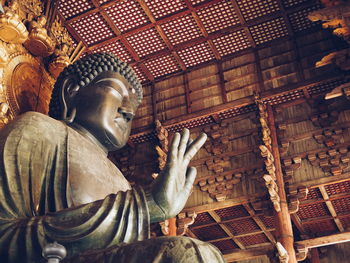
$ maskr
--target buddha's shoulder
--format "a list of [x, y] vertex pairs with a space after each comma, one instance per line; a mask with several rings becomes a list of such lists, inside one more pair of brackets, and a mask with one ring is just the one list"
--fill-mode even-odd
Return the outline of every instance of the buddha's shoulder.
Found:
[[38, 134], [38, 136], [43, 136], [52, 134], [56, 134], [56, 137], [60, 132], [65, 133], [66, 131], [66, 124], [60, 121], [58, 121], [48, 116], [41, 113], [35, 112], [26, 112], [18, 117], [6, 126], [4, 130], [1, 133], [4, 135], [9, 134], [14, 132], [17, 133], [24, 133]]

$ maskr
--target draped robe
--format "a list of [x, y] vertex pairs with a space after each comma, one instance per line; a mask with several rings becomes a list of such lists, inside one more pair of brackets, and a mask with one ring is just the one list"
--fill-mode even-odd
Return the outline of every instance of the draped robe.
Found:
[[148, 240], [150, 219], [146, 195], [141, 187], [132, 188], [115, 165], [109, 161], [105, 153], [95, 144], [64, 123], [39, 113], [27, 112], [8, 125], [0, 134], [0, 262], [46, 262], [41, 255], [42, 249], [46, 244], [55, 241], [67, 247], [68, 262], [173, 262], [224, 262], [221, 253], [211, 245], [194, 239], [179, 237], [165, 237]]
[[[70, 256], [91, 249], [107, 248], [124, 242], [128, 243], [143, 240], [149, 237], [149, 215], [144, 193], [141, 188], [131, 188], [120, 172], [99, 149], [74, 130], [61, 122], [39, 113], [30, 112], [22, 115], [15, 121], [11, 123], [1, 132], [0, 139], [1, 158], [0, 169], [0, 262], [32, 262], [42, 259], [41, 254], [42, 247], [49, 242], [56, 241], [66, 247]], [[76, 194], [77, 190], [71, 186], [69, 177], [75, 177], [71, 181], [83, 179], [78, 173], [90, 172], [84, 179], [90, 180], [94, 172], [101, 172], [95, 177], [112, 178], [120, 185], [120, 189], [115, 188], [112, 194], [101, 196], [89, 196], [90, 202], [84, 205]], [[111, 179], [105, 183], [101, 182], [91, 186], [103, 190], [111, 184]], [[91, 157], [84, 155], [84, 152], [89, 153]], [[96, 201], [92, 199], [101, 199]]]

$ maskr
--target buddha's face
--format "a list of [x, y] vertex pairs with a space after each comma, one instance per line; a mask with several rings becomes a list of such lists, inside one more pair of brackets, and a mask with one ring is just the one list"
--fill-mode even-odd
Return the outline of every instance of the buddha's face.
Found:
[[74, 101], [74, 106], [76, 110], [76, 114], [74, 120], [75, 123], [81, 126], [97, 139], [99, 143], [109, 151], [120, 149], [126, 144], [130, 133], [132, 120], [138, 107], [137, 98], [134, 90], [123, 76], [115, 72], [103, 72], [85, 87], [81, 88], [76, 95]]

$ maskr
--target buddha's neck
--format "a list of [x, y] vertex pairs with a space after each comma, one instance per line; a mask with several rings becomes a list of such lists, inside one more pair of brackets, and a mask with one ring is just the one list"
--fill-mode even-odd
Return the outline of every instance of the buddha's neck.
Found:
[[89, 131], [80, 125], [76, 123], [72, 122], [74, 123], [69, 123], [68, 125], [84, 137], [88, 139], [91, 142], [95, 144], [96, 144], [107, 156], [108, 152], [107, 148], [102, 145], [96, 137], [92, 135]]

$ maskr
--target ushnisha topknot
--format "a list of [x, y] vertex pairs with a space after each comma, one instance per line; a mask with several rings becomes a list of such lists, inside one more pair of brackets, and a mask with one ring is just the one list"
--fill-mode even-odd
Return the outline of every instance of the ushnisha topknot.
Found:
[[142, 87], [133, 69], [114, 55], [110, 53], [97, 53], [93, 54], [89, 54], [70, 65], [63, 70], [59, 76], [54, 86], [49, 107], [49, 116], [56, 119], [61, 119], [62, 106], [59, 98], [60, 90], [63, 79], [69, 75], [74, 75], [80, 88], [84, 88], [86, 86], [96, 77], [101, 73], [107, 71], [111, 71], [116, 72], [122, 75], [135, 90], [137, 97], [138, 103], [141, 103], [142, 97]]

